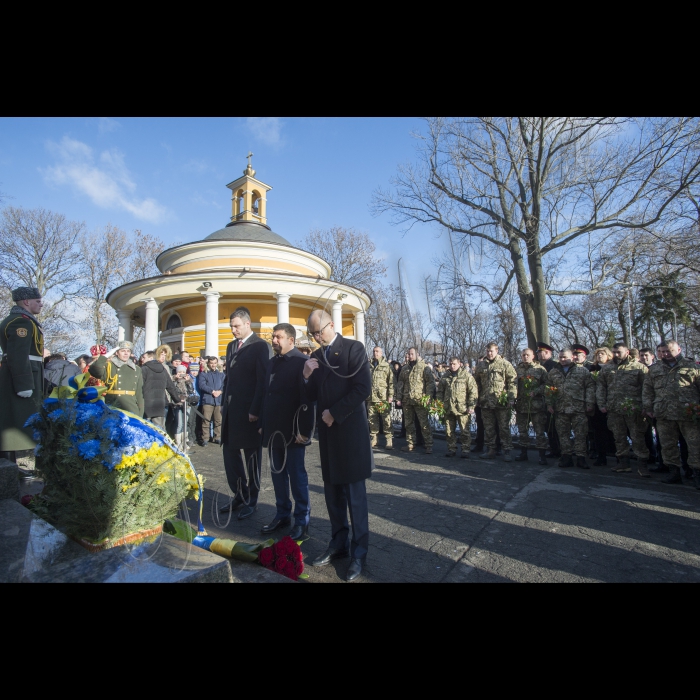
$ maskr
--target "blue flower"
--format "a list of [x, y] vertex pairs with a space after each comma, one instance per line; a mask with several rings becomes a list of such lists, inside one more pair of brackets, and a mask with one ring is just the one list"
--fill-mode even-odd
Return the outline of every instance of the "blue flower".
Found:
[[57, 422], [64, 415], [64, 411], [62, 409], [58, 408], [49, 413], [47, 417], [50, 421], [55, 422]]
[[34, 429], [32, 433], [32, 439], [36, 442], [40, 442], [42, 438], [42, 434], [39, 430]]
[[32, 427], [39, 424], [41, 421], [41, 417], [40, 413], [34, 413], [25, 421], [24, 427]]
[[81, 425], [91, 420], [100, 417], [104, 412], [106, 407], [100, 402], [95, 403], [76, 403], [76, 410], [77, 416], [75, 421], [76, 425]]
[[92, 459], [97, 456], [100, 452], [100, 441], [95, 439], [91, 439], [81, 443], [78, 446], [78, 452], [82, 458], [88, 460]]

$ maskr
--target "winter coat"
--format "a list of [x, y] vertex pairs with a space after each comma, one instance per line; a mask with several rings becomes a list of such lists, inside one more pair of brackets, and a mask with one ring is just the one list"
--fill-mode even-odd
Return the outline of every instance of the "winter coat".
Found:
[[381, 358], [375, 366], [373, 362], [370, 362], [370, 369], [372, 381], [372, 389], [371, 394], [367, 400], [371, 402], [384, 402], [394, 397], [395, 389], [395, 383], [393, 370], [385, 358]]
[[44, 370], [44, 383], [46, 395], [50, 394], [53, 389], [58, 386], [67, 386], [70, 379], [74, 376], [81, 373], [81, 371], [78, 366], [66, 360], [58, 359], [54, 359], [45, 365]]
[[174, 384], [168, 367], [157, 360], [152, 360], [145, 363], [142, 367], [144, 404], [144, 416], [148, 418], [165, 416], [167, 396], [169, 395], [173, 403], [178, 403], [183, 397]]
[[[548, 372], [540, 363], [536, 361], [532, 363], [520, 362], [516, 367], [516, 372], [518, 380], [516, 410], [520, 413], [527, 413], [544, 412], [546, 409], [544, 398], [544, 389], [547, 384]], [[528, 378], [532, 385], [529, 390], [525, 388], [525, 382]]]
[[595, 408], [595, 381], [589, 370], [581, 365], [571, 364], [567, 373], [562, 366], [554, 367], [548, 374], [547, 387], [556, 387], [556, 392], [546, 391], [545, 400], [548, 408], [552, 406], [557, 413], [567, 414], [592, 412]]
[[437, 398], [444, 402], [445, 414], [460, 415], [465, 415], [475, 408], [478, 396], [478, 390], [476, 381], [467, 368], [461, 367], [454, 376], [451, 371], [444, 372], [437, 389]]
[[196, 385], [202, 400], [203, 405], [221, 406], [223, 393], [216, 397], [212, 396], [212, 391], [222, 391], [224, 383], [225, 374], [219, 370], [209, 371], [199, 373]]
[[436, 388], [433, 374], [431, 370], [423, 360], [417, 360], [415, 364], [409, 363], [403, 366], [400, 372], [396, 390], [395, 398], [403, 404], [410, 405], [419, 405], [423, 396], [427, 394], [431, 398], [435, 397]]
[[504, 408], [498, 401], [503, 391], [507, 391], [507, 402], [515, 401], [517, 389], [517, 373], [511, 363], [498, 354], [493, 360], [484, 359], [477, 363], [474, 373], [477, 382], [479, 394], [479, 404], [481, 408], [491, 409]]
[[645, 411], [653, 412], [657, 418], [665, 420], [688, 420], [687, 412], [687, 403], [700, 404], [700, 366], [692, 360], [685, 358], [680, 354], [675, 358], [676, 363], [672, 368], [666, 360], [656, 363], [650, 367], [645, 377], [643, 388], [643, 407]]
[[596, 380], [596, 399], [599, 408], [614, 413], [623, 413], [622, 402], [628, 400], [632, 402], [637, 412], [641, 412], [642, 398], [642, 391], [645, 377], [649, 370], [646, 365], [629, 357], [618, 364], [613, 362], [602, 365]]

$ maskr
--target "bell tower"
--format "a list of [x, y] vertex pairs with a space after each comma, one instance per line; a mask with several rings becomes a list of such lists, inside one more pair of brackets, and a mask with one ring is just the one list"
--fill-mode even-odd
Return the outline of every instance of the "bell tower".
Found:
[[246, 221], [267, 225], [266, 204], [266, 194], [272, 187], [254, 178], [256, 172], [252, 167], [251, 159], [254, 153], [248, 152], [248, 164], [242, 176], [227, 185], [232, 192], [232, 211], [231, 222]]

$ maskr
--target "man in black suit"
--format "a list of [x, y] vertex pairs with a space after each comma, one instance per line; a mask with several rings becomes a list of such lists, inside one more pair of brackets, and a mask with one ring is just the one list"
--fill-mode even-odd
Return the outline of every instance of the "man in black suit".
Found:
[[308, 528], [310, 516], [310, 506], [308, 478], [304, 463], [306, 445], [313, 429], [314, 408], [305, 402], [305, 388], [302, 374], [307, 357], [295, 347], [296, 330], [289, 323], [280, 323], [273, 328], [272, 345], [275, 356], [269, 360], [265, 383], [265, 390], [260, 420], [263, 446], [269, 449], [271, 474], [276, 500], [276, 514], [274, 519], [262, 528], [262, 533], [269, 533], [291, 524], [292, 504], [290, 497], [290, 485], [295, 504], [294, 511], [294, 526], [288, 535], [295, 541], [308, 539]]
[[365, 480], [371, 476], [373, 461], [365, 403], [371, 392], [371, 376], [364, 345], [357, 341], [346, 339], [336, 333], [331, 317], [326, 311], [316, 310], [310, 315], [307, 322], [308, 333], [321, 345], [306, 362], [303, 370], [308, 402], [316, 400], [319, 417], [319, 443], [324, 493], [332, 530], [332, 537], [327, 551], [313, 562], [313, 566], [324, 566], [334, 559], [347, 556], [349, 534], [348, 509], [352, 526], [352, 536], [349, 553], [352, 560], [345, 579], [350, 581], [360, 576], [367, 554], [369, 537], [368, 514]]
[[[222, 410], [222, 439], [224, 463], [228, 483], [235, 496], [231, 503], [221, 508], [221, 512], [226, 512], [243, 506], [238, 515], [239, 521], [249, 517], [256, 511], [260, 482], [260, 472], [262, 452], [258, 421], [264, 392], [264, 382], [271, 351], [270, 346], [251, 330], [250, 314], [247, 308], [239, 307], [231, 314], [230, 323], [234, 339], [227, 347], [226, 364], [226, 376], [224, 380]], [[245, 465], [241, 457], [241, 449], [244, 453]]]

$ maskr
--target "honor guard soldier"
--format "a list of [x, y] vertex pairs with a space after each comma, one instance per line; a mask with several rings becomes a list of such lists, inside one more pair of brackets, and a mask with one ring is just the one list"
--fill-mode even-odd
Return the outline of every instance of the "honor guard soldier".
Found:
[[39, 409], [43, 396], [43, 356], [44, 346], [41, 326], [36, 316], [44, 305], [38, 288], [21, 287], [12, 291], [12, 299], [15, 303], [8, 315], [0, 324], [0, 344], [4, 358], [0, 370], [0, 456], [16, 462], [14, 451], [33, 449], [36, 443], [32, 438], [32, 429], [24, 427], [26, 420]]
[[144, 405], [142, 371], [130, 358], [133, 345], [130, 341], [122, 341], [118, 345], [114, 355], [109, 359], [104, 354], [97, 358], [89, 367], [89, 373], [94, 377], [102, 381], [108, 387], [105, 396], [105, 403], [110, 406], [131, 412], [139, 417], [143, 417]]

